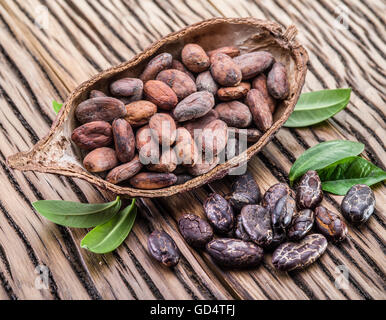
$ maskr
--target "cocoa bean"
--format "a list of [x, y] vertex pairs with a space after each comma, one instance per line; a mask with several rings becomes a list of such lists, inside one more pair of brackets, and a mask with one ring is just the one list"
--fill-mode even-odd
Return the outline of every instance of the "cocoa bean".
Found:
[[271, 113], [274, 113], [276, 106], [276, 102], [274, 98], [272, 97], [268, 91], [267, 84], [267, 78], [265, 74], [261, 74], [255, 78], [252, 83], [252, 87], [253, 89], [257, 89], [262, 95], [266, 103], [269, 106]]
[[185, 122], [184, 126], [189, 132], [193, 138], [197, 141], [201, 139], [201, 134], [203, 129], [210, 123], [215, 120], [219, 119], [218, 112], [213, 109], [212, 109], [204, 116], [200, 118]]
[[255, 89], [251, 89], [247, 95], [246, 102], [252, 114], [253, 120], [255, 124], [260, 130], [264, 132], [271, 128], [273, 122], [273, 118], [269, 106], [262, 95], [259, 91]]
[[174, 110], [173, 113], [174, 118], [178, 121], [181, 122], [202, 117], [208, 113], [213, 107], [215, 102], [214, 100], [214, 96], [210, 93], [206, 91], [197, 92], [192, 94], [180, 102], [178, 104]]
[[241, 240], [246, 241], [251, 241], [251, 240], [249, 236], [246, 232], [244, 228], [242, 223], [242, 219], [241, 215], [238, 215], [236, 219], [235, 237]]
[[315, 219], [315, 215], [313, 211], [309, 209], [305, 209], [298, 212], [294, 215], [292, 220], [291, 225], [288, 231], [288, 238], [292, 241], [298, 241], [306, 236], [306, 235], [312, 228], [314, 224]]
[[199, 74], [196, 79], [196, 86], [198, 91], [207, 91], [213, 94], [215, 96], [218, 90], [218, 85], [213, 78], [210, 72], [211, 71], [206, 71]]
[[161, 156], [158, 164], [152, 164], [148, 166], [148, 170], [163, 173], [170, 173], [174, 171], [176, 169], [177, 165], [177, 158], [174, 150], [173, 149], [169, 149], [169, 150], [164, 151]]
[[110, 91], [114, 96], [123, 97], [129, 98], [129, 101], [137, 101], [142, 99], [143, 91], [143, 83], [140, 79], [132, 78], [124, 78], [113, 82], [110, 86]]
[[112, 143], [113, 139], [112, 130], [111, 126], [108, 122], [102, 121], [93, 121], [85, 124], [75, 129], [72, 134], [71, 138], [77, 146], [85, 150], [89, 151], [94, 149], [108, 146]]
[[284, 230], [289, 226], [292, 220], [292, 218], [295, 212], [296, 205], [295, 201], [291, 196], [287, 195], [278, 200], [275, 206], [271, 216], [272, 224], [273, 228], [277, 228], [275, 229], [281, 228]]
[[98, 90], [92, 90], [89, 95], [89, 97], [90, 99], [100, 97], [104, 97], [108, 96], [103, 92]]
[[149, 126], [153, 131], [158, 138], [159, 143], [163, 146], [168, 146], [172, 145], [175, 141], [176, 137], [176, 124], [174, 120], [170, 115], [163, 113], [157, 113], [151, 117], [149, 122]]
[[126, 114], [126, 109], [124, 104], [119, 100], [114, 98], [108, 97], [98, 97], [96, 98], [88, 99], [78, 105], [75, 112], [76, 117], [80, 123], [84, 124], [85, 123], [96, 121], [105, 121], [110, 122], [115, 119], [124, 117]]
[[173, 58], [171, 54], [167, 53], [162, 53], [151, 59], [139, 78], [144, 82], [144, 83], [150, 80], [154, 80], [159, 72], [166, 69], [170, 69], [171, 67]]
[[175, 93], [168, 85], [161, 81], [155, 80], [150, 80], [145, 83], [144, 89], [145, 95], [148, 100], [156, 105], [161, 109], [166, 110], [171, 110], [177, 105], [178, 101], [177, 95]]
[[129, 162], [114, 168], [108, 174], [106, 178], [107, 181], [113, 184], [117, 184], [124, 181], [129, 179], [139, 173], [143, 166], [141, 163], [138, 155], [136, 155], [133, 160]]
[[202, 133], [202, 148], [207, 155], [217, 155], [222, 152], [225, 148], [227, 144], [228, 140], [228, 126], [224, 121], [220, 120], [215, 120], [208, 124]]
[[189, 181], [193, 179], [193, 176], [186, 174], [179, 174], [181, 175], [177, 175], [177, 180], [176, 185], [180, 185], [184, 184]]
[[271, 67], [274, 61], [274, 59], [271, 53], [264, 51], [257, 51], [259, 52], [254, 52], [243, 54], [232, 59], [236, 62], [242, 73], [242, 79], [245, 80], [250, 79], [265, 71]]
[[269, 93], [275, 98], [281, 100], [285, 99], [288, 97], [290, 90], [286, 72], [286, 69], [284, 65], [278, 62], [276, 62], [268, 74], [267, 81], [267, 85]]
[[147, 125], [137, 130], [136, 137], [136, 146], [139, 152], [140, 159], [141, 163], [145, 164], [145, 165], [153, 163], [157, 163], [160, 156], [159, 147], [158, 137], [155, 138], [156, 134], [153, 134], [153, 130]]
[[190, 246], [200, 248], [204, 247], [213, 237], [213, 230], [207, 221], [203, 220], [199, 216], [191, 214], [185, 214], [179, 219], [178, 224], [179, 230], [181, 234], [185, 240]]
[[94, 150], [87, 154], [83, 161], [83, 164], [87, 171], [94, 173], [98, 173], [106, 171], [112, 169], [118, 165], [118, 161], [115, 150], [111, 148], [103, 147]]
[[220, 119], [226, 123], [229, 126], [240, 128], [245, 128], [251, 125], [252, 121], [252, 115], [248, 107], [244, 104], [238, 101], [233, 101], [229, 102], [223, 103], [218, 104], [215, 108], [218, 114]]
[[182, 62], [190, 71], [195, 72], [197, 73], [202, 72], [208, 69], [210, 65], [210, 60], [206, 53], [201, 46], [192, 43], [190, 44], [185, 45], [181, 53]]
[[221, 88], [217, 91], [217, 95], [220, 100], [225, 101], [237, 100], [242, 98], [246, 96], [251, 87], [250, 83], [245, 82], [241, 82], [240, 85], [233, 87], [225, 87]]
[[262, 206], [264, 207], [272, 214], [278, 200], [283, 197], [289, 195], [294, 198], [294, 192], [290, 189], [288, 185], [282, 183], [278, 183], [270, 187], [266, 192], [262, 200]]
[[313, 209], [320, 204], [323, 198], [322, 184], [317, 172], [312, 169], [304, 174], [299, 183], [296, 192], [296, 196], [297, 204], [300, 209]]
[[236, 177], [236, 178], [232, 185], [232, 193], [227, 199], [234, 208], [239, 211], [246, 205], [251, 204], [258, 204], [260, 200], [261, 196], [260, 189], [252, 175], [248, 172], [244, 174]]
[[227, 55], [233, 58], [234, 57], [238, 56], [240, 53], [240, 51], [238, 47], [232, 46], [224, 46], [226, 47], [221, 47], [217, 49], [212, 50], [207, 52], [207, 54], [209, 57], [210, 58], [216, 54], [218, 53], [222, 53]]
[[180, 101], [185, 98], [191, 94], [197, 91], [196, 85], [194, 81], [186, 74], [178, 70], [174, 69], [169, 69], [167, 70], [161, 71], [158, 75], [156, 79], [165, 83], [174, 91], [177, 96]]
[[141, 101], [136, 101], [126, 105], [126, 109], [127, 113], [125, 117], [125, 119], [131, 126], [135, 127], [142, 126], [148, 124], [150, 119], [157, 111], [157, 106], [151, 102], [150, 101], [140, 100]]
[[232, 58], [225, 54], [221, 53], [217, 53], [211, 57], [211, 64], [210, 71], [214, 80], [221, 85], [227, 87], [235, 86], [239, 85], [242, 79], [242, 74], [240, 69], [236, 63], [234, 62]]
[[135, 137], [132, 129], [129, 123], [122, 119], [115, 119], [112, 126], [115, 146], [117, 157], [123, 164], [130, 161], [134, 158], [135, 152]]
[[245, 141], [245, 138], [247, 142], [256, 142], [260, 139], [262, 135], [260, 131], [257, 129], [243, 129], [228, 127], [228, 135], [236, 138], [236, 139]]
[[345, 223], [338, 215], [322, 206], [320, 206], [315, 209], [315, 221], [316, 227], [319, 231], [321, 233], [329, 239], [336, 242], [342, 241], [346, 239], [348, 231], [347, 226]]
[[174, 69], [178, 70], [185, 73], [194, 81], [195, 81], [195, 78], [193, 74], [179, 61], [175, 59], [173, 59], [171, 68]]
[[211, 159], [207, 159], [205, 158], [198, 162], [193, 166], [188, 168], [188, 171], [191, 175], [196, 176], [202, 175], [209, 172], [210, 171], [214, 168], [216, 167], [219, 162], [219, 158], [218, 157], [214, 157]]
[[152, 257], [167, 267], [173, 267], [177, 265], [179, 261], [180, 257], [180, 253], [174, 241], [167, 233], [163, 231], [156, 230], [151, 233], [148, 239], [148, 249]]
[[207, 217], [210, 223], [217, 232], [222, 233], [226, 233], [233, 229], [234, 223], [234, 213], [232, 208], [228, 202], [220, 195], [216, 193], [214, 193], [208, 197], [204, 203], [204, 210]]
[[369, 186], [362, 184], [357, 184], [350, 188], [342, 201], [341, 206], [341, 211], [345, 218], [351, 222], [357, 224], [361, 224], [366, 222], [370, 217], [373, 213], [375, 209], [375, 197], [373, 192]]
[[176, 144], [174, 148], [178, 161], [178, 164], [189, 166], [193, 166], [198, 160], [199, 155], [196, 144], [194, 140], [187, 129], [181, 127], [176, 130]]
[[177, 176], [171, 173], [157, 173], [143, 172], [138, 174], [130, 179], [130, 183], [134, 188], [150, 190], [155, 189], [159, 189], [167, 187], [175, 184], [177, 180]]

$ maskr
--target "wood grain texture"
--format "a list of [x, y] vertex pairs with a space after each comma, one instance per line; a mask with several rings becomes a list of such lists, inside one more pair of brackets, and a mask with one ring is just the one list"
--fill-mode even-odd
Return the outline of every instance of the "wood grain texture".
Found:
[[[101, 70], [127, 60], [162, 36], [203, 19], [217, 16], [238, 17], [250, 16], [277, 21], [284, 26], [294, 23], [299, 31], [299, 41], [305, 45], [311, 57], [304, 92], [328, 88], [353, 87], [353, 92], [349, 107], [325, 123], [305, 129], [281, 129], [275, 139], [250, 161], [249, 168], [263, 190], [278, 181], [288, 182], [288, 171], [295, 159], [308, 148], [322, 141], [337, 139], [347, 139], [366, 143], [365, 157], [384, 169], [386, 165], [385, 88], [385, 24], [381, 4], [371, 1], [326, 0], [322, 1], [279, 1], [214, 0], [209, 1], [57, 0], [0, 0], [0, 179], [2, 186], [0, 197], [0, 299], [385, 299], [385, 224], [386, 190], [383, 183], [374, 188], [377, 200], [376, 212], [366, 225], [360, 228], [349, 227], [350, 240], [340, 245], [330, 244], [325, 255], [315, 264], [303, 272], [280, 273], [273, 269], [269, 254], [260, 269], [245, 271], [224, 271], [214, 265], [208, 256], [187, 246], [176, 229], [177, 218], [188, 211], [203, 215], [202, 202], [213, 190], [223, 195], [229, 192], [230, 176], [192, 192], [163, 199], [141, 199], [137, 224], [124, 245], [112, 254], [97, 256], [79, 248], [79, 243], [86, 231], [55, 226], [33, 211], [30, 203], [38, 199], [61, 199], [79, 201], [101, 202], [114, 198], [111, 194], [102, 193], [85, 182], [56, 176], [12, 171], [7, 168], [4, 158], [16, 152], [27, 150], [47, 133], [55, 117], [51, 104], [52, 100], [62, 101], [76, 86]], [[181, 262], [175, 270], [167, 270], [149, 258], [146, 249], [147, 236], [155, 228], [162, 228], [174, 238], [183, 255]], [[48, 290], [36, 290], [35, 283], [37, 266], [45, 266], [50, 270]], [[349, 288], [340, 291], [334, 285], [340, 265], [345, 265], [350, 274]], [[337, 212], [342, 197], [328, 195], [323, 204]], [[348, 28], [337, 28], [335, 22], [345, 7], [349, 8], [344, 19]], [[41, 13], [47, 14], [49, 24], [42, 29]]]

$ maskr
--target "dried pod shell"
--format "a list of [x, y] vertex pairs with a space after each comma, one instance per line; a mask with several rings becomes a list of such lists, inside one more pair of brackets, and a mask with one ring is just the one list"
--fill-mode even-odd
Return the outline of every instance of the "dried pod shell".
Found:
[[97, 173], [106, 171], [112, 169], [118, 165], [118, 160], [114, 149], [105, 147], [99, 148], [92, 151], [84, 157], [83, 163], [84, 167], [90, 172]]
[[110, 91], [114, 96], [123, 97], [130, 97], [129, 101], [136, 101], [142, 99], [143, 89], [143, 83], [140, 79], [134, 78], [124, 78], [113, 82], [110, 86]]
[[124, 119], [132, 126], [135, 127], [142, 126], [148, 124], [150, 119], [157, 111], [157, 106], [153, 103], [149, 101], [143, 100], [139, 100], [126, 105], [126, 109], [127, 113]]
[[220, 100], [225, 101], [237, 100], [242, 98], [246, 96], [251, 87], [250, 83], [245, 82], [241, 82], [238, 86], [230, 87], [225, 87], [221, 88], [217, 91], [217, 95]]
[[140, 77], [140, 79], [144, 82], [146, 82], [150, 80], [154, 80], [159, 72], [166, 69], [170, 69], [171, 67], [173, 58], [171, 54], [167, 53], [161, 53], [150, 60]]
[[207, 91], [213, 94], [215, 96], [217, 92], [219, 87], [218, 85], [213, 78], [210, 72], [211, 71], [206, 71], [199, 74], [196, 79], [196, 86], [198, 91]]
[[190, 44], [185, 45], [181, 53], [181, 57], [184, 64], [190, 71], [195, 72], [197, 73], [202, 72], [208, 69], [210, 65], [210, 61], [209, 58], [203, 48], [197, 44], [190, 43]]
[[97, 148], [106, 147], [112, 143], [113, 139], [112, 130], [111, 126], [108, 122], [102, 121], [93, 121], [85, 124], [77, 128], [73, 131], [71, 139], [73, 140], [76, 145], [85, 150], [89, 151]]
[[141, 163], [139, 158], [137, 154], [137, 156], [133, 157], [135, 158], [129, 162], [114, 168], [108, 174], [106, 178], [107, 181], [113, 184], [117, 184], [124, 181], [129, 179], [137, 174], [143, 167], [142, 163]]
[[157, 113], [151, 117], [149, 122], [149, 126], [153, 131], [155, 135], [157, 135], [159, 143], [164, 146], [168, 146], [172, 145], [175, 141], [176, 137], [176, 125], [174, 119], [170, 115], [163, 113]]
[[200, 248], [205, 246], [213, 237], [213, 230], [209, 223], [196, 215], [190, 214], [185, 214], [179, 219], [178, 224], [179, 230], [181, 234], [187, 243], [191, 246]]
[[226, 47], [221, 47], [207, 52], [207, 54], [209, 57], [210, 58], [214, 55], [218, 53], [222, 53], [227, 55], [233, 58], [234, 57], [238, 56], [240, 53], [240, 51], [238, 47], [234, 46], [224, 46]]
[[148, 100], [156, 105], [161, 109], [169, 111], [173, 109], [177, 105], [178, 101], [177, 95], [175, 93], [168, 85], [161, 81], [155, 80], [150, 80], [145, 83], [144, 89], [145, 95]]
[[220, 195], [216, 193], [214, 193], [208, 197], [204, 203], [204, 210], [208, 219], [210, 223], [217, 232], [222, 233], [227, 233], [233, 229], [234, 223], [234, 213], [232, 208], [228, 202]]
[[210, 71], [214, 80], [221, 85], [226, 87], [235, 86], [239, 85], [242, 79], [242, 74], [240, 69], [236, 63], [234, 62], [232, 58], [225, 54], [221, 53], [217, 53], [211, 57], [211, 64]]
[[150, 190], [154, 189], [158, 189], [170, 186], [175, 184], [178, 178], [174, 174], [170, 173], [156, 173], [142, 172], [130, 179], [130, 184], [136, 188]]
[[234, 58], [233, 59], [240, 69], [242, 73], [242, 79], [245, 80], [251, 79], [270, 68], [274, 61], [272, 54], [266, 51], [257, 51], [259, 52], [254, 52], [243, 54]]
[[323, 198], [322, 184], [317, 172], [312, 170], [305, 173], [299, 183], [296, 192], [296, 198], [297, 204], [300, 209], [313, 209], [320, 204]]
[[105, 121], [109, 122], [115, 119], [125, 117], [126, 113], [125, 105], [119, 100], [114, 98], [108, 97], [97, 97], [99, 98], [94, 98], [84, 101], [77, 106], [75, 113], [77, 120], [83, 124], [86, 123], [96, 121]]
[[338, 215], [327, 209], [324, 207], [320, 206], [315, 209], [315, 222], [316, 226], [320, 233], [321, 233], [329, 239], [336, 242], [342, 241], [346, 239], [348, 231], [347, 226], [344, 222]]
[[153, 258], [160, 262], [167, 267], [173, 267], [177, 265], [179, 261], [180, 257], [180, 253], [174, 241], [167, 233], [163, 231], [155, 230], [149, 235], [148, 242], [148, 248], [149, 252]]
[[239, 128], [245, 128], [250, 126], [252, 122], [252, 115], [249, 108], [244, 104], [238, 101], [233, 101], [229, 102], [223, 103], [218, 104], [215, 108], [218, 114], [220, 119], [225, 122], [229, 126]]
[[273, 113], [274, 113], [276, 106], [276, 102], [274, 98], [272, 97], [268, 91], [267, 84], [267, 78], [265, 74], [261, 74], [255, 78], [252, 83], [252, 87], [253, 89], [257, 89], [262, 95], [272, 114]]
[[313, 211], [309, 209], [305, 209], [296, 213], [293, 218], [289, 229], [287, 234], [289, 239], [292, 241], [298, 241], [303, 238], [304, 238], [307, 233], [311, 230], [314, 224], [315, 220], [315, 215]]
[[271, 111], [269, 106], [262, 95], [259, 91], [255, 89], [251, 89], [247, 95], [246, 102], [252, 114], [254, 122], [259, 129], [264, 132], [271, 128], [273, 124], [273, 119]]
[[267, 87], [270, 94], [276, 99], [282, 100], [287, 98], [290, 92], [289, 87], [285, 66], [277, 61], [268, 74], [267, 81]]
[[196, 85], [194, 81], [185, 73], [175, 69], [169, 69], [162, 71], [158, 74], [156, 79], [165, 83], [174, 91], [177, 96], [180, 101], [193, 93], [197, 91]]
[[341, 211], [345, 218], [351, 222], [356, 224], [360, 224], [366, 222], [370, 217], [373, 213], [375, 208], [375, 197], [373, 192], [369, 186], [362, 184], [352, 186], [345, 196], [341, 204]]
[[201, 91], [192, 94], [180, 102], [178, 104], [174, 110], [173, 113], [174, 118], [178, 121], [181, 122], [198, 118], [205, 116], [213, 107], [215, 102], [214, 97], [210, 92], [205, 91]]

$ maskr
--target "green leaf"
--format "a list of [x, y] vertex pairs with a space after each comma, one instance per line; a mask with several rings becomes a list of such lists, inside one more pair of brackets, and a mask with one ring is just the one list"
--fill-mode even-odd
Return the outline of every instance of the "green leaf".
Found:
[[80, 228], [90, 228], [104, 223], [114, 217], [121, 207], [121, 200], [117, 196], [116, 200], [108, 203], [88, 204], [75, 202], [52, 200], [45, 200], [34, 202], [33, 207], [43, 216], [49, 220], [57, 224], [69, 227]]
[[333, 116], [346, 107], [350, 99], [351, 92], [351, 88], [345, 88], [343, 89], [337, 89], [316, 91], [302, 94], [299, 99], [294, 111], [284, 125], [286, 127], [304, 127], [319, 123]]
[[357, 156], [353, 156], [342, 159], [318, 171], [320, 177], [322, 182], [322, 187], [324, 191], [339, 195], [345, 195], [352, 186], [358, 184], [365, 184], [369, 186], [382, 181], [386, 179], [386, 172], [365, 159]]
[[289, 177], [291, 184], [304, 174], [309, 170], [318, 170], [323, 168], [344, 158], [360, 154], [364, 149], [364, 145], [361, 143], [342, 140], [334, 140], [321, 143], [305, 151], [295, 162], [290, 170]]
[[53, 104], [53, 108], [56, 113], [60, 113], [59, 112], [61, 109], [63, 105], [64, 104], [61, 104], [57, 102], [54, 100], [52, 104]]
[[135, 199], [133, 199], [131, 205], [122, 210], [113, 218], [104, 224], [98, 226], [88, 233], [81, 241], [81, 247], [95, 253], [102, 254], [110, 252], [118, 248], [127, 237], [133, 227], [136, 217], [136, 212]]

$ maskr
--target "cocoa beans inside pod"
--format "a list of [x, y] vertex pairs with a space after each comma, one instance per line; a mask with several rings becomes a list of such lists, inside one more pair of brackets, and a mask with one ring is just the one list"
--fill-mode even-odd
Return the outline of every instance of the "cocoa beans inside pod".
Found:
[[191, 167], [188, 168], [188, 172], [193, 176], [197, 176], [202, 175], [207, 173], [217, 166], [220, 160], [217, 156], [216, 156], [212, 158], [208, 157], [209, 159], [202, 157], [196, 164]]
[[87, 154], [83, 161], [83, 164], [87, 171], [94, 173], [98, 173], [106, 171], [116, 167], [118, 164], [118, 159], [115, 150], [111, 148], [104, 147], [100, 148], [94, 150]]
[[272, 54], [266, 51], [257, 51], [259, 52], [254, 52], [243, 54], [232, 59], [236, 62], [242, 73], [242, 79], [247, 80], [252, 78], [265, 71], [271, 67], [274, 61]]
[[203, 48], [197, 44], [190, 43], [190, 44], [185, 45], [181, 53], [181, 58], [183, 63], [190, 71], [195, 72], [197, 73], [202, 72], [208, 69], [210, 65], [210, 60]]
[[214, 120], [206, 126], [202, 133], [202, 149], [206, 155], [217, 155], [221, 153], [225, 148], [227, 144], [228, 140], [228, 126], [224, 121], [220, 120]]
[[169, 69], [160, 72], [155, 79], [165, 83], [174, 91], [177, 96], [180, 101], [185, 98], [191, 94], [197, 91], [196, 85], [194, 81], [185, 73], [175, 69]]
[[251, 87], [250, 83], [245, 82], [241, 82], [240, 85], [233, 87], [225, 87], [221, 88], [217, 91], [217, 95], [220, 100], [225, 101], [237, 100], [242, 98], [246, 96]]
[[272, 213], [275, 207], [278, 200], [283, 197], [289, 195], [292, 197], [296, 196], [292, 190], [291, 190], [289, 186], [283, 183], [279, 183], [270, 187], [265, 193], [262, 200], [262, 206], [266, 208], [270, 213]]
[[107, 95], [103, 92], [99, 90], [92, 90], [89, 95], [89, 97], [90, 99], [100, 97], [106, 97]]
[[157, 113], [152, 116], [149, 122], [149, 126], [158, 139], [159, 144], [163, 146], [171, 146], [175, 142], [176, 136], [176, 124], [173, 118], [169, 114], [161, 113]]
[[242, 140], [253, 143], [258, 141], [261, 138], [262, 134], [259, 129], [243, 129], [231, 127], [228, 127], [228, 135], [234, 137], [238, 140]]
[[238, 65], [234, 62], [232, 58], [225, 54], [221, 53], [217, 53], [211, 57], [211, 64], [210, 71], [214, 80], [221, 85], [227, 87], [235, 86], [239, 85], [242, 79], [242, 74], [240, 69]]
[[238, 56], [240, 53], [240, 51], [238, 47], [234, 46], [224, 46], [226, 47], [221, 47], [207, 52], [207, 54], [209, 57], [210, 58], [214, 55], [218, 53], [222, 53], [227, 55], [233, 58], [234, 57]]
[[157, 106], [153, 103], [149, 101], [143, 100], [139, 100], [126, 105], [126, 109], [127, 113], [125, 119], [131, 126], [135, 127], [142, 126], [148, 124], [150, 119], [157, 111]]
[[213, 78], [210, 72], [211, 71], [206, 71], [199, 74], [196, 79], [196, 86], [198, 91], [207, 91], [213, 94], [215, 96], [217, 92], [219, 87], [218, 85]]
[[97, 148], [106, 147], [112, 143], [113, 139], [112, 129], [111, 125], [107, 122], [103, 121], [93, 121], [85, 124], [75, 129], [72, 134], [71, 138], [77, 146], [85, 150], [89, 151]]
[[143, 83], [140, 79], [134, 78], [124, 78], [113, 82], [110, 86], [110, 91], [112, 95], [120, 97], [129, 97], [131, 101], [136, 101], [142, 99], [143, 91]]
[[107, 181], [113, 184], [117, 184], [124, 181], [129, 179], [139, 173], [143, 166], [141, 163], [138, 155], [136, 155], [133, 160], [129, 162], [119, 166], [111, 170], [108, 174], [106, 178]]
[[105, 121], [110, 122], [118, 118], [123, 118], [126, 114], [126, 109], [124, 104], [120, 100], [110, 97], [98, 97], [96, 98], [88, 99], [78, 105], [75, 112], [75, 115], [78, 121], [82, 124], [95, 121]]
[[238, 101], [229, 101], [231, 102], [222, 103], [218, 104], [215, 108], [218, 114], [220, 119], [225, 122], [229, 126], [239, 128], [245, 128], [250, 126], [252, 122], [252, 115], [249, 108], [244, 104]]
[[276, 62], [268, 74], [267, 81], [267, 85], [269, 93], [275, 98], [281, 100], [286, 99], [288, 96], [290, 91], [287, 76], [286, 69], [284, 65], [278, 62]]
[[260, 130], [264, 132], [271, 128], [273, 124], [273, 118], [269, 106], [265, 100], [263, 96], [259, 91], [255, 89], [251, 89], [247, 94], [246, 103], [248, 106], [252, 115], [254, 123]]
[[179, 229], [181, 234], [185, 240], [190, 246], [195, 247], [201, 248], [205, 246], [213, 237], [213, 230], [209, 223], [196, 215], [190, 214], [185, 214], [179, 219], [178, 224]]
[[270, 109], [271, 113], [274, 113], [276, 106], [276, 100], [272, 97], [268, 91], [267, 84], [267, 78], [265, 74], [261, 74], [255, 78], [252, 83], [252, 87], [253, 89], [257, 89], [262, 95], [265, 101], [268, 105]]
[[181, 127], [176, 130], [176, 143], [174, 147], [175, 152], [178, 160], [178, 164], [189, 166], [193, 166], [198, 161], [199, 155], [198, 150], [196, 144], [194, 140], [187, 129]]
[[204, 210], [207, 217], [210, 223], [216, 231], [223, 234], [231, 231], [234, 225], [234, 219], [235, 219], [233, 210], [229, 203], [220, 194], [214, 193], [208, 197], [204, 203]]
[[195, 81], [195, 77], [194, 76], [179, 60], [173, 59], [172, 63], [172, 67], [170, 68], [178, 70], [185, 73], [194, 81]]
[[214, 106], [215, 103], [213, 94], [209, 92], [205, 91], [200, 91], [202, 92], [197, 92], [192, 94], [180, 102], [178, 104], [174, 110], [173, 113], [174, 118], [178, 121], [181, 122], [198, 118], [205, 116]]
[[345, 223], [338, 215], [322, 206], [320, 206], [315, 209], [315, 223], [318, 230], [321, 233], [329, 239], [336, 242], [342, 241], [346, 239], [348, 231], [347, 225]]
[[112, 126], [113, 131], [115, 146], [117, 157], [123, 164], [130, 161], [134, 158], [135, 152], [135, 137], [132, 129], [129, 123], [122, 119], [115, 119]]
[[174, 171], [176, 169], [177, 165], [177, 159], [175, 151], [172, 149], [168, 149], [170, 150], [165, 150], [162, 154], [159, 160], [159, 163], [155, 164], [148, 165], [147, 168], [148, 170], [163, 173], [170, 173]]
[[217, 112], [213, 109], [212, 109], [204, 116], [200, 118], [185, 122], [184, 126], [189, 132], [193, 138], [197, 141], [201, 138], [201, 131], [210, 123], [215, 120], [219, 119], [219, 116]]
[[177, 95], [175, 93], [168, 85], [161, 81], [155, 80], [148, 80], [144, 86], [144, 90], [145, 96], [148, 100], [158, 106], [160, 109], [169, 111], [173, 109], [177, 105], [178, 101]]
[[155, 189], [159, 189], [167, 187], [175, 184], [177, 180], [177, 176], [171, 173], [157, 173], [143, 172], [138, 174], [130, 179], [130, 183], [134, 188], [150, 190]]
[[136, 146], [139, 153], [141, 163], [145, 165], [153, 163], [157, 163], [160, 156], [158, 138], [156, 141], [155, 135], [148, 125], [137, 130], [136, 137]]
[[141, 75], [140, 78], [143, 82], [146, 82], [150, 80], [154, 80], [159, 72], [166, 69], [170, 69], [172, 65], [172, 62], [173, 58], [171, 54], [167, 53], [162, 53], [151, 59]]

